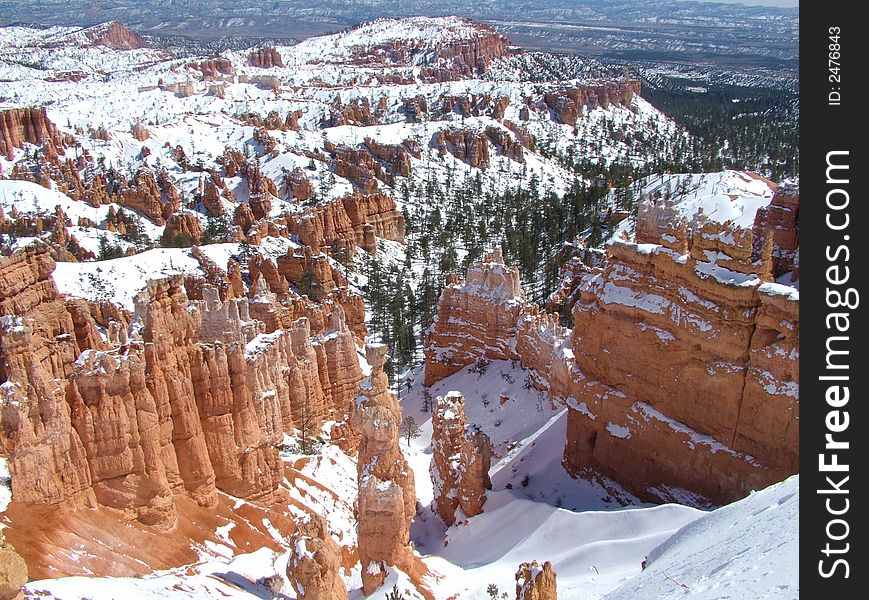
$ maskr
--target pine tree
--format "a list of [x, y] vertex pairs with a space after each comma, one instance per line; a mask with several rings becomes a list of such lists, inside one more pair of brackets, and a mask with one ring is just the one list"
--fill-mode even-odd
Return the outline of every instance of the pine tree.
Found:
[[405, 438], [407, 446], [409, 447], [412, 440], [420, 437], [422, 432], [420, 427], [412, 416], [408, 414], [402, 421], [400, 427], [400, 435]]
[[314, 437], [316, 422], [316, 417], [310, 407], [308, 402], [303, 400], [296, 404], [293, 411], [293, 416], [298, 434], [300, 451], [304, 454], [314, 454]]
[[423, 396], [422, 413], [429, 413], [433, 408], [434, 404], [434, 400], [429, 387], [423, 387]]

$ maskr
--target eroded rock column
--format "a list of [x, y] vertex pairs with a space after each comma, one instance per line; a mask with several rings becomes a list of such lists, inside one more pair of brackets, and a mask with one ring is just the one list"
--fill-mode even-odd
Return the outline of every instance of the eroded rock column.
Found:
[[345, 583], [340, 576], [341, 558], [341, 551], [337, 544], [329, 533], [325, 520], [318, 516], [313, 516], [309, 522], [299, 524], [299, 529], [293, 537], [287, 569], [287, 577], [300, 600], [346, 600], [348, 595]]
[[556, 574], [550, 562], [546, 561], [542, 566], [536, 561], [521, 563], [516, 575], [516, 600], [557, 600], [556, 579]]
[[395, 394], [388, 390], [388, 380], [383, 368], [387, 355], [387, 346], [380, 344], [368, 344], [366, 348], [366, 358], [372, 368], [370, 376], [363, 381], [353, 420], [354, 427], [361, 436], [358, 460], [358, 544], [362, 570], [363, 594], [368, 595], [382, 585], [386, 577], [386, 565], [393, 565], [405, 571], [410, 571], [412, 555], [409, 539], [410, 522], [415, 514], [416, 501], [413, 472], [402, 453], [399, 444], [399, 427], [401, 419], [401, 410]]
[[492, 446], [488, 437], [476, 424], [467, 424], [464, 408], [464, 397], [460, 392], [452, 391], [444, 396], [437, 398], [432, 420], [432, 459], [430, 470], [435, 492], [434, 510], [447, 525], [451, 525], [457, 520], [456, 511], [460, 508], [465, 516], [474, 516], [483, 512], [487, 489], [492, 489], [488, 473], [491, 464]]

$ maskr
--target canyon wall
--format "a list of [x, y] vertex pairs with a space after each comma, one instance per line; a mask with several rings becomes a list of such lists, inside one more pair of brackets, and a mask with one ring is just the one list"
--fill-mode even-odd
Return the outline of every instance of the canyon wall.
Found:
[[424, 384], [429, 386], [471, 364], [481, 357], [489, 359], [504, 359], [516, 357], [511, 341], [515, 334], [521, 311], [525, 304], [525, 296], [520, 284], [518, 270], [505, 266], [499, 246], [482, 262], [474, 263], [469, 267], [466, 281], [462, 283], [455, 277], [448, 280], [438, 303], [437, 314], [430, 330], [426, 332], [424, 350], [426, 358]]
[[781, 188], [747, 227], [705, 219], [693, 224], [662, 216], [668, 206], [640, 207], [639, 242], [611, 241], [603, 265], [571, 264], [565, 295], [574, 298], [572, 331], [559, 325], [557, 315], [543, 313], [523, 300], [516, 273], [491, 257], [470, 267], [464, 284], [453, 279], [441, 295], [437, 316], [426, 338], [426, 386], [482, 358], [518, 359], [530, 369], [534, 384], [568, 406], [564, 467], [574, 476], [595, 472], [608, 476], [645, 500], [704, 503], [726, 503], [797, 472], [799, 455], [799, 291], [773, 281], [774, 276], [796, 271], [798, 250], [794, 219], [798, 211], [798, 189]]
[[755, 489], [780, 480], [798, 470], [798, 293], [790, 288], [738, 275], [733, 271], [658, 246], [650, 251], [633, 244], [615, 243], [608, 250], [608, 261], [602, 272], [595, 277], [573, 309], [572, 368], [553, 388], [565, 396], [569, 407], [565, 467], [574, 474], [586, 466], [600, 470], [641, 495], [664, 500], [676, 500], [683, 488], [717, 503], [734, 500]]

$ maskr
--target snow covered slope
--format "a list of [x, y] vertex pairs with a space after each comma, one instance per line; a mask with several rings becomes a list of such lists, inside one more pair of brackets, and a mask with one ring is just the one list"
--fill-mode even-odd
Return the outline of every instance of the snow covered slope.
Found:
[[795, 475], [780, 483], [754, 493], [744, 499], [716, 510], [688, 524], [650, 553], [645, 570], [623, 586], [606, 596], [606, 600], [674, 599], [679, 598], [705, 599], [722, 598], [789, 599], [799, 597], [799, 476]]
[[650, 177], [643, 182], [640, 194], [650, 196], [672, 195], [679, 198], [675, 206], [678, 215], [691, 220], [696, 220], [704, 216], [709, 219], [722, 223], [728, 220], [741, 228], [749, 228], [753, 225], [756, 213], [759, 208], [770, 203], [774, 190], [768, 181], [758, 176], [739, 171], [726, 170], [714, 173], [690, 174], [666, 174]]

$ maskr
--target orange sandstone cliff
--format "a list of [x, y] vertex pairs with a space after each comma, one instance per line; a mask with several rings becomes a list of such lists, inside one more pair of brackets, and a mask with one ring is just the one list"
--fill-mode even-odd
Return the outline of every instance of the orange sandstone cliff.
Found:
[[[336, 432], [349, 422], [362, 377], [356, 353], [356, 335], [348, 328], [341, 305], [333, 301], [315, 333], [305, 315], [267, 331], [266, 324], [252, 317], [250, 305], [274, 301], [274, 296], [220, 299], [219, 289], [203, 284], [201, 301], [189, 301], [181, 275], [152, 281], [136, 299], [136, 307], [129, 324], [110, 320], [103, 339], [85, 305], [61, 297], [50, 275], [55, 267], [46, 245], [36, 245], [0, 261], [0, 373], [0, 448], [9, 461], [13, 498], [8, 512], [16, 515], [6, 533], [17, 549], [31, 535], [28, 523], [50, 509], [68, 537], [72, 521], [85, 528], [88, 517], [61, 512], [85, 509], [115, 511], [102, 519], [131, 520], [161, 530], [185, 527], [190, 514], [202, 508], [220, 511], [220, 491], [266, 506], [285, 502], [284, 465], [277, 453], [285, 432], [292, 434], [304, 417], [312, 428], [334, 420]], [[23, 545], [28, 564], [42, 574], [56, 559], [46, 545], [34, 542]], [[164, 567], [190, 562], [189, 549], [180, 549], [156, 562]], [[350, 434], [336, 440], [352, 448], [356, 438]], [[118, 572], [137, 572], [135, 566], [124, 566]], [[120, 537], [139, 535], [131, 528]]]
[[603, 473], [647, 500], [724, 504], [798, 471], [799, 395], [799, 293], [795, 288], [774, 282], [772, 278], [795, 270], [798, 249], [792, 227], [797, 210], [798, 191], [789, 187], [779, 191], [748, 227], [708, 220], [692, 223], [661, 216], [667, 205], [641, 206], [636, 236], [644, 242], [616, 241], [608, 246], [604, 266], [576, 265], [571, 273], [574, 329], [559, 326], [557, 317], [527, 305], [518, 286], [518, 275], [494, 256], [471, 266], [464, 284], [455, 280], [443, 290], [436, 319], [426, 338], [426, 386], [483, 357], [518, 359], [531, 370], [535, 385], [569, 407], [564, 466], [572, 475]]

